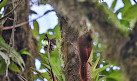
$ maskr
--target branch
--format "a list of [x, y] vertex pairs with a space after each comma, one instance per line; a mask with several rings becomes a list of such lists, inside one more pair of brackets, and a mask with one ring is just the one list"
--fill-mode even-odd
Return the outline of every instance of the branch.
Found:
[[137, 5], [137, 1], [136, 0], [132, 0], [136, 3]]
[[19, 5], [20, 3], [21, 5], [22, 0], [19, 1], [19, 2], [9, 13], [5, 14], [5, 16], [1, 18], [0, 19], [0, 20], [4, 19], [9, 16], [10, 16], [13, 11], [14, 13], [14, 11]]
[[33, 21], [38, 19], [42, 17], [50, 12], [54, 11], [56, 10], [49, 10], [47, 11], [42, 15], [32, 20], [23, 22], [19, 24], [12, 26], [0, 27], [0, 30], [6, 30], [19, 27], [27, 24], [30, 22], [34, 22]]
[[[95, 30], [94, 31], [99, 33], [100, 38], [103, 44], [106, 45], [107, 49], [106, 54], [111, 56], [110, 60], [111, 59], [114, 60], [120, 52], [120, 50], [128, 39], [128, 29], [127, 29], [122, 25], [120, 23], [116, 16], [110, 11], [105, 7], [100, 4], [95, 3], [90, 0], [90, 2], [82, 2], [84, 3], [75, 2], [68, 0], [67, 1], [61, 0], [51, 0], [51, 2], [59, 14], [64, 16], [64, 17], [68, 19], [67, 22], [72, 26], [70, 27], [75, 28], [76, 31], [79, 31], [79, 33], [84, 32], [82, 26], [81, 22], [83, 18], [87, 18], [89, 21], [88, 25], [89, 24], [91, 24], [91, 30]], [[77, 6], [74, 5], [77, 3]]]
[[2, 27], [0, 27], [0, 30], [6, 30], [19, 27], [21, 26], [29, 23], [29, 21], [25, 21], [25, 22], [12, 26]]

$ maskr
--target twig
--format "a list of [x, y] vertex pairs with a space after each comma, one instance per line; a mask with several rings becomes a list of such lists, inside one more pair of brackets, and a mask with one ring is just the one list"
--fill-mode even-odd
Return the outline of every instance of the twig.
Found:
[[21, 26], [29, 23], [29, 21], [24, 21], [26, 22], [23, 22], [19, 24], [12, 26], [0, 27], [0, 30], [6, 30], [19, 27]]
[[50, 55], [49, 51], [50, 47], [50, 40], [48, 38], [48, 46], [47, 50], [48, 56], [48, 60], [50, 68], [51, 73], [53, 80], [54, 81], [55, 81], [55, 79], [52, 69], [50, 62]]
[[[12, 49], [14, 48], [14, 34], [15, 28], [13, 27], [10, 40], [9, 47], [9, 53], [8, 58], [10, 58]], [[15, 26], [17, 19], [17, 13], [14, 9], [14, 17], [13, 26]], [[8, 69], [10, 62], [10, 60], [7, 60], [6, 71], [6, 72], [5, 76], [8, 77]], [[13, 8], [13, 10], [16, 6], [17, 8], [17, 4], [13, 2], [16, 0], [12, 0]], [[7, 80], [9, 81], [9, 79]]]
[[9, 16], [10, 16], [13, 11], [17, 8], [22, 1], [22, 0], [19, 1], [19, 2], [9, 13], [5, 14], [5, 16], [1, 18], [0, 19], [0, 20], [4, 19]]
[[36, 72], [44, 78], [44, 75], [42, 74], [40, 74], [42, 73], [37, 70], [31, 67], [32, 70]]
[[32, 20], [23, 22], [19, 24], [12, 26], [0, 27], [0, 30], [6, 30], [19, 27], [23, 25], [25, 25], [29, 23], [29, 22], [33, 22], [33, 21], [38, 19], [42, 17], [48, 13], [56, 10], [47, 10], [49, 11], [45, 12], [46, 13]]
[[36, 20], [42, 17], [50, 12], [54, 11], [56, 10], [49, 10], [47, 11], [42, 15], [30, 21], [30, 22], [34, 20]]
[[24, 77], [19, 74], [17, 74], [17, 77], [22, 81], [28, 81], [28, 80], [24, 78]]
[[132, 0], [136, 3], [137, 5], [137, 1], [136, 0]]

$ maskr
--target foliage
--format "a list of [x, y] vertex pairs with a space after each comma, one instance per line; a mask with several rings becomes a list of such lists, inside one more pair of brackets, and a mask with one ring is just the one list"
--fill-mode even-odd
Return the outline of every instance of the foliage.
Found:
[[18, 72], [20, 72], [19, 66], [23, 72], [24, 70], [25, 64], [20, 54], [16, 51], [14, 50], [16, 49], [10, 48], [12, 49], [10, 55], [9, 54], [9, 48], [10, 50], [9, 45], [7, 45], [4, 41], [4, 40], [0, 35], [0, 41], [1, 39], [0, 44], [0, 58], [1, 62], [0, 65], [1, 67], [2, 65], [0, 74], [4, 74], [2, 73], [7, 69], [3, 67], [6, 67], [8, 65], [10, 70]]
[[[108, 81], [122, 81], [122, 75], [120, 69], [114, 70], [116, 69], [112, 69], [117, 66], [110, 67], [113, 65], [116, 65], [109, 62], [110, 61], [105, 61], [102, 56], [102, 51], [104, 48], [99, 40], [96, 42], [94, 42], [94, 44], [93, 49], [94, 47], [94, 52], [92, 52], [89, 62], [92, 64], [91, 72], [92, 70], [92, 76], [91, 76], [94, 80], [95, 81], [103, 81], [101, 80]], [[110, 18], [111, 21], [112, 19], [112, 22], [116, 22], [119, 28], [123, 34], [127, 34], [124, 32], [128, 32], [130, 27], [131, 28], [134, 27], [135, 19], [132, 19], [136, 17], [136, 12], [132, 13], [130, 13], [130, 11], [135, 11], [136, 7], [136, 5], [131, 5], [130, 1], [128, 0], [123, 0], [124, 6], [125, 7], [121, 8], [114, 13], [114, 9], [118, 0], [113, 0], [113, 2], [109, 10], [107, 5], [108, 4], [104, 2], [101, 4], [105, 9], [105, 11], [109, 14]], [[63, 69], [63, 62], [61, 58], [60, 51], [60, 43], [61, 39], [59, 30], [59, 26], [58, 25], [53, 29], [49, 29], [46, 33], [50, 39], [56, 38], [57, 45], [56, 43], [55, 48], [51, 53], [50, 51], [50, 57], [51, 55], [50, 61], [53, 71], [54, 75], [56, 76], [57, 80], [62, 81], [64, 81]], [[50, 70], [51, 69], [48, 62], [48, 58], [47, 49], [45, 49], [45, 53], [44, 54], [40, 54], [40, 58], [39, 59], [42, 64], [41, 67], [41, 69], [45, 69], [46, 67], [47, 72], [41, 74], [45, 74], [44, 78], [49, 79], [54, 77], [49, 76], [51, 75]], [[34, 30], [31, 30], [36, 32], [33, 32], [34, 36], [37, 37], [37, 38], [39, 42], [39, 51], [44, 48], [42, 47], [47, 45], [45, 44], [48, 44], [48, 41], [44, 41], [44, 45], [42, 42], [42, 41], [45, 37], [45, 34], [38, 34], [39, 25], [34, 23], [36, 23], [36, 20], [35, 22], [33, 21], [34, 28]], [[117, 16], [120, 11], [122, 14], [122, 19], [118, 19]], [[84, 0], [77, 0], [80, 2], [84, 2]], [[100, 67], [100, 65], [103, 65], [103, 67]], [[35, 79], [39, 78], [41, 78], [36, 75], [38, 77]], [[110, 70], [105, 70], [108, 69]], [[131, 7], [131, 10], [130, 9]]]
[[[57, 80], [61, 81], [65, 81], [65, 78], [63, 72], [63, 62], [61, 58], [60, 50], [60, 46], [61, 38], [59, 25], [57, 25], [54, 29], [50, 29], [44, 34], [40, 34], [36, 33], [39, 31], [39, 26], [37, 22], [36, 24], [36, 20], [33, 25], [34, 25], [34, 30], [31, 30], [36, 32], [33, 32], [33, 34], [37, 39], [39, 42], [38, 41], [39, 45], [39, 52], [42, 48], [43, 49], [47, 52], [43, 53], [41, 53], [39, 59], [39, 60], [42, 64], [41, 63], [41, 68], [39, 69], [46, 69], [46, 72], [42, 73], [40, 73], [41, 76], [45, 76], [43, 77], [37, 77], [40, 76], [36, 74], [35, 77], [35, 79], [42, 78], [40, 79], [45, 78], [50, 81], [50, 79], [51, 81], [53, 77], [50, 75], [52, 74], [51, 70], [52, 68], [53, 73], [55, 76]], [[53, 47], [51, 48], [52, 50], [50, 52], [50, 59], [48, 63], [49, 56], [48, 58], [48, 49], [50, 49], [49, 47], [47, 50], [48, 45], [48, 41], [46, 37], [47, 35], [49, 40], [50, 38], [52, 43], [53, 43]], [[42, 42], [43, 40], [43, 44]], [[51, 65], [51, 67], [49, 66]], [[50, 65], [49, 64], [50, 62]]]
[[[35, 73], [34, 78], [35, 76], [35, 80], [37, 79], [41, 79], [45, 78], [49, 81], [52, 81], [53, 78], [59, 81], [65, 81], [65, 77], [63, 73], [63, 68], [64, 66], [63, 61], [61, 57], [62, 57], [60, 50], [61, 46], [60, 48], [61, 39], [60, 28], [58, 24], [54, 29], [49, 29], [46, 33], [40, 34], [39, 33], [39, 22], [38, 24], [37, 20], [33, 20], [33, 23], [34, 29], [32, 29], [33, 36], [37, 39], [39, 47], [38, 48], [38, 49], [40, 53], [38, 58], [41, 63], [40, 70], [44, 69], [47, 71], [41, 72], [36, 68], [32, 68], [32, 69]], [[103, 52], [102, 54], [103, 47], [101, 41], [97, 40], [99, 41], [95, 42], [93, 47], [94, 51], [92, 53], [90, 58], [89, 63], [92, 64], [92, 68], [91, 69], [92, 73], [91, 77], [95, 80], [93, 81], [103, 81], [101, 80], [108, 81], [122, 81], [122, 77], [121, 70], [119, 69], [116, 70], [112, 68], [116, 65], [114, 63], [110, 63], [110, 62], [103, 59]], [[105, 8], [104, 10], [108, 13], [109, 17], [112, 21], [112, 22], [116, 22], [119, 28], [122, 32], [122, 33], [127, 34], [128, 31], [134, 27], [136, 21], [137, 15], [137, 4], [133, 5], [131, 4], [130, 0], [122, 0], [124, 5], [124, 6], [115, 12], [114, 11], [116, 4], [118, 0], [113, 0], [113, 2], [110, 8], [108, 8], [107, 3], [104, 2], [99, 5]], [[9, 57], [9, 45], [5, 43], [3, 38], [0, 35], [0, 75], [2, 75], [5, 71], [8, 64], [9, 66], [7, 67], [11, 70], [15, 72], [21, 72], [21, 70], [23, 71], [25, 66], [24, 62], [21, 56], [23, 54], [27, 55], [31, 55], [27, 50], [26, 48], [23, 49], [18, 52], [13, 49], [11, 50], [11, 54]], [[8, 0], [4, 0], [0, 5], [0, 9], [4, 6], [7, 1]], [[44, 0], [39, 0], [42, 2], [38, 2], [38, 5], [44, 4], [48, 3]], [[49, 40], [47, 40], [45, 34], [49, 38], [52, 43], [51, 47], [49, 49]], [[122, 19], [118, 19], [117, 17], [119, 13], [122, 13]], [[37, 14], [35, 11], [31, 10], [30, 9], [30, 14]], [[86, 0], [77, 0], [80, 2], [84, 2]], [[42, 53], [40, 52], [40, 50], [44, 50], [46, 52]], [[50, 57], [49, 59], [48, 52], [50, 53]], [[0, 14], [0, 18], [2, 15], [3, 14]], [[103, 67], [101, 67], [99, 66], [103, 65]], [[55, 77], [52, 76], [53, 73]], [[113, 65], [113, 67], [110, 66]], [[108, 70], [105, 69], [110, 69]]]
[[0, 4], [0, 11], [2, 7], [6, 4], [7, 0], [3, 0]]

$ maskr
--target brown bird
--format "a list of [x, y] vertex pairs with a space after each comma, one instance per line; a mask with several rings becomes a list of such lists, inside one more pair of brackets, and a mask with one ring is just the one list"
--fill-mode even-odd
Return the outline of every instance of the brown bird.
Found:
[[90, 56], [92, 49], [93, 42], [91, 36], [90, 37], [91, 32], [88, 32], [78, 38], [78, 46], [79, 50], [80, 62], [80, 69], [79, 70], [81, 81], [87, 81], [87, 74], [88, 64], [88, 60]]

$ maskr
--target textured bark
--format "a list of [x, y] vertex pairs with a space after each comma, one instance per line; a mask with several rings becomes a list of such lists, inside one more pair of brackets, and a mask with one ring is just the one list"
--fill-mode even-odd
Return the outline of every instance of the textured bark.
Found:
[[85, 32], [85, 27], [83, 21], [89, 21], [91, 25], [90, 29], [91, 29], [94, 31], [99, 33], [99, 36], [102, 42], [105, 46], [104, 54], [106, 58], [112, 61], [118, 63], [116, 64], [120, 65], [126, 78], [125, 77], [125, 81], [136, 81], [137, 79], [137, 69], [136, 71], [137, 65], [137, 60], [136, 62], [137, 56], [137, 42], [136, 44], [137, 38], [137, 24], [133, 31], [130, 32], [133, 32], [129, 34], [126, 30], [121, 30], [120, 26], [121, 27], [123, 27], [114, 17], [114, 19], [109, 16], [107, 10], [106, 12], [105, 7], [101, 6], [100, 4], [96, 3], [91, 0], [82, 2], [78, 2], [77, 0], [49, 0], [49, 4], [50, 2], [54, 7], [55, 8], [57, 13], [62, 17], [64, 18], [60, 18], [61, 23], [62, 27], [62, 39], [63, 37], [62, 51], [64, 55], [65, 67], [65, 72], [67, 81], [79, 81], [78, 69], [75, 68], [79, 68], [79, 58], [77, 48], [76, 46], [77, 40], [78, 37]]
[[[30, 30], [31, 30], [29, 26], [29, 24], [27, 24], [20, 27], [16, 28], [15, 29], [15, 48], [18, 52], [19, 51], [24, 48], [28, 48], [26, 49], [30, 52], [31, 56], [26, 55], [22, 55], [23, 60], [24, 58], [25, 64], [25, 68], [24, 68], [25, 70], [21, 73], [19, 73], [13, 72], [9, 70], [9, 76], [8, 74], [10, 81], [23, 81], [20, 78], [20, 76], [24, 77], [27, 81], [34, 81], [32, 69], [31, 71], [31, 67], [34, 67], [34, 58], [38, 52], [37, 47], [37, 43], [35, 42], [38, 42], [34, 39]], [[25, 21], [28, 21], [29, 17], [29, 0], [22, 0], [21, 4], [19, 5], [17, 9], [15, 9], [17, 13], [17, 24], [21, 23]], [[2, 35], [5, 40], [6, 43], [9, 44], [11, 35], [11, 28], [10, 30], [6, 30], [2, 31]], [[13, 24], [13, 20], [7, 19], [5, 23], [4, 22], [4, 26], [12, 26]], [[7, 14], [10, 10], [11, 12], [11, 6], [13, 5], [7, 5], [9, 6], [5, 6], [5, 14]], [[13, 13], [9, 15], [9, 18], [14, 18], [14, 17]], [[2, 78], [6, 75], [2, 74], [4, 75], [0, 77], [1, 81], [2, 79]], [[20, 11], [25, 11], [21, 13]]]

